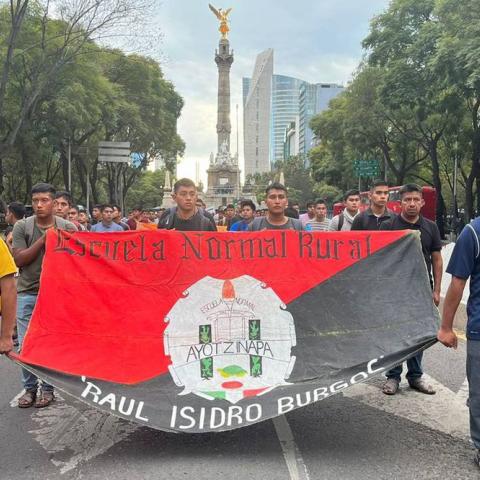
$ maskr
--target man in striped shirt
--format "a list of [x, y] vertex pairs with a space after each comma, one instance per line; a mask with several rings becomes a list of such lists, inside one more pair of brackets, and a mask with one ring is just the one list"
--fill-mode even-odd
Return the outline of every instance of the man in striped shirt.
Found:
[[329, 221], [327, 218], [327, 206], [324, 200], [318, 199], [315, 203], [314, 211], [315, 215], [313, 219], [308, 221], [305, 229], [309, 231], [328, 231], [329, 227]]

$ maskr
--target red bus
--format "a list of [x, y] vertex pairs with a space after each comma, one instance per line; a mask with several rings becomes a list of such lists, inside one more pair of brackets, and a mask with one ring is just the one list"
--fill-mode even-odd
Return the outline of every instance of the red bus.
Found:
[[[436, 220], [436, 192], [434, 188], [429, 186], [422, 187], [422, 192], [425, 204], [421, 212], [424, 217], [434, 221]], [[400, 203], [400, 196], [399, 191], [401, 186], [389, 187], [389, 199], [387, 203], [388, 208], [396, 213], [400, 213], [401, 208]], [[360, 211], [363, 211], [367, 209], [369, 205], [368, 191], [366, 192], [361, 192], [360, 195], [361, 200], [360, 207]], [[333, 216], [337, 215], [344, 210], [343, 202], [336, 202], [333, 207]]]

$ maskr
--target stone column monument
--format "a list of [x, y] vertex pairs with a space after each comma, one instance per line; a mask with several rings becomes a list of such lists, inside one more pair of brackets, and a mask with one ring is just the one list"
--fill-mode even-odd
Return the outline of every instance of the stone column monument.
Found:
[[227, 36], [229, 31], [228, 16], [232, 9], [217, 9], [210, 5], [209, 6], [220, 22], [219, 30], [221, 34], [218, 49], [215, 53], [215, 60], [218, 70], [218, 96], [217, 119], [217, 152], [215, 156], [211, 154], [209, 167], [207, 171], [208, 175], [207, 191], [204, 198], [207, 205], [216, 207], [238, 200], [241, 194], [240, 185], [240, 171], [238, 165], [238, 151], [235, 156], [231, 156], [230, 147], [231, 124], [230, 119], [230, 69], [234, 59]]
[[222, 38], [219, 44], [219, 48], [216, 52], [215, 59], [218, 69], [218, 95], [217, 118], [217, 152], [221, 152], [224, 145], [229, 152], [230, 150], [230, 136], [231, 132], [230, 113], [230, 69], [233, 62], [233, 53], [230, 48], [228, 39]]

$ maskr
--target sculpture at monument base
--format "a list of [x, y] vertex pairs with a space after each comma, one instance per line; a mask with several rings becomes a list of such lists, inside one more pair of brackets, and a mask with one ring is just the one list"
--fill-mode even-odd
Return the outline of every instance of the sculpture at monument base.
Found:
[[166, 170], [163, 191], [163, 197], [161, 207], [167, 209], [175, 206], [176, 204], [173, 200], [171, 196], [172, 194], [172, 188], [171, 175], [169, 170]]

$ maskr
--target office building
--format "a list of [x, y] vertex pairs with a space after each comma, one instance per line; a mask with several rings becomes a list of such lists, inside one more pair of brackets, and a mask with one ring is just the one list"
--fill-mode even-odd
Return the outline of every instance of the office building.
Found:
[[270, 170], [269, 151], [270, 125], [271, 99], [272, 78], [273, 72], [273, 49], [268, 49], [258, 55], [256, 60], [253, 74], [251, 79], [243, 78], [244, 118], [244, 143], [245, 177], [250, 174], [266, 172]]
[[291, 122], [294, 122], [299, 113], [299, 98], [300, 88], [304, 81], [295, 78], [282, 75], [273, 75], [272, 80], [271, 124], [270, 133], [270, 161], [272, 166], [277, 162], [283, 160], [284, 154], [284, 147], [285, 131]]
[[328, 83], [324, 83], [310, 84], [305, 82], [300, 86], [299, 101], [299, 153], [307, 159], [307, 153], [320, 139], [315, 139], [312, 131], [308, 125], [313, 116], [327, 109], [331, 100], [343, 91], [344, 87], [340, 85]]

